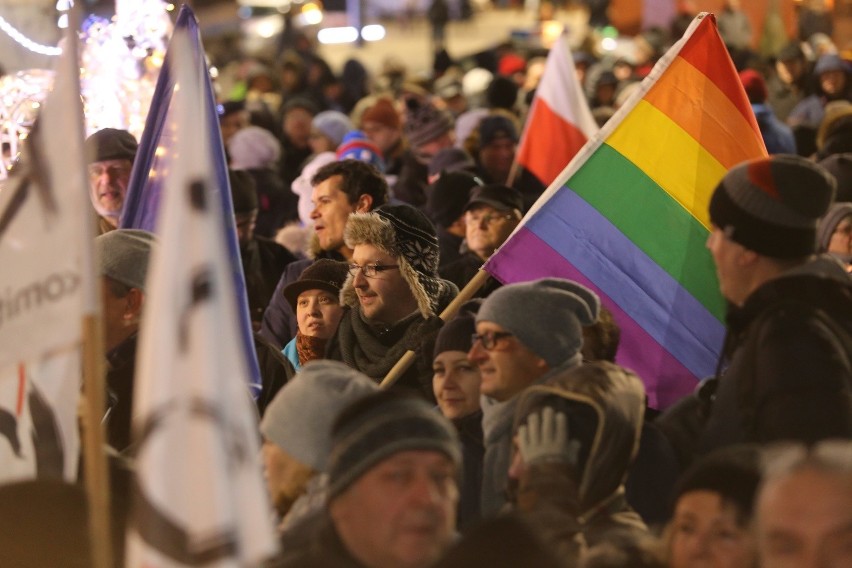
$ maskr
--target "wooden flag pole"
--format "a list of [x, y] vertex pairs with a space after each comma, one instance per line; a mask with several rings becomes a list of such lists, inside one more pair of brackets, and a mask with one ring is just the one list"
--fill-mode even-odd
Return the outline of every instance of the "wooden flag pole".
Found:
[[101, 421], [105, 411], [104, 350], [104, 339], [100, 314], [85, 314], [83, 321], [83, 348], [84, 412], [83, 416], [84, 438], [84, 461], [86, 489], [88, 500], [90, 543], [94, 568], [109, 568], [113, 566], [110, 514], [110, 482], [104, 446], [104, 433]]
[[[476, 292], [482, 287], [489, 276], [488, 273], [480, 269], [468, 283], [444, 310], [439, 317], [445, 322], [455, 316], [462, 304], [471, 299]], [[415, 356], [415, 352], [408, 350], [400, 359], [389, 371], [380, 384], [380, 389], [387, 389], [391, 387], [413, 363]]]

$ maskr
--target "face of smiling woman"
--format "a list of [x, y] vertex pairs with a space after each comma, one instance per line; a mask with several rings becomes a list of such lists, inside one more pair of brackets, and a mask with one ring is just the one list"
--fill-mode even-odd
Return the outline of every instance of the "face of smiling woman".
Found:
[[452, 420], [472, 414], [480, 409], [479, 396], [479, 389], [481, 381], [479, 369], [467, 359], [467, 352], [449, 350], [436, 356], [433, 363], [433, 390], [441, 411], [445, 417]]

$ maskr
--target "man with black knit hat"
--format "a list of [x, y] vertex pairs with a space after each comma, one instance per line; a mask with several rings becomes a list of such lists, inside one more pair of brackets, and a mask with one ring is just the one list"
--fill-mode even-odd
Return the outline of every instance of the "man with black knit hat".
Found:
[[709, 208], [712, 231], [706, 243], [715, 261], [722, 294], [731, 303], [727, 316], [728, 331], [723, 356], [729, 363], [727, 370], [719, 377], [717, 393], [700, 441], [702, 451], [743, 442], [764, 443], [784, 439], [795, 439], [810, 443], [827, 437], [852, 437], [852, 282], [836, 260], [826, 256], [815, 257], [817, 222], [832, 202], [835, 182], [820, 166], [798, 156], [780, 155], [746, 162], [729, 171], [714, 191]]
[[[341, 291], [341, 299], [347, 309], [327, 350], [329, 358], [340, 360], [376, 380], [381, 380], [408, 349], [418, 351], [437, 331], [440, 321], [437, 317], [459, 291], [453, 284], [438, 277], [437, 272], [439, 253], [434, 227], [421, 211], [406, 205], [386, 205], [372, 212], [352, 214], [347, 222], [344, 234], [346, 243], [353, 251], [350, 264], [350, 273]], [[398, 381], [398, 385], [417, 388], [431, 399], [431, 352], [419, 358]]]
[[600, 301], [594, 292], [572, 281], [556, 278], [546, 278], [530, 282], [507, 285], [498, 289], [485, 299], [476, 317], [476, 332], [468, 359], [479, 367], [482, 378], [481, 386], [485, 451], [481, 504], [483, 517], [497, 513], [506, 502], [506, 492], [512, 445], [513, 421], [518, 395], [532, 385], [543, 383], [565, 371], [579, 365], [582, 360], [583, 327], [594, 323], [598, 317]]
[[138, 143], [132, 134], [125, 130], [106, 128], [94, 133], [86, 139], [85, 144], [87, 154], [91, 201], [99, 217], [98, 235], [117, 228], [123, 208], [133, 163], [138, 147]]
[[483, 185], [481, 179], [471, 173], [462, 171], [443, 172], [440, 176], [428, 189], [426, 211], [436, 228], [440, 251], [440, 267], [444, 266], [460, 257], [466, 229], [466, 225], [464, 212], [472, 191], [476, 188]]
[[331, 451], [328, 461], [328, 505], [322, 513], [298, 526], [282, 543], [283, 554], [274, 565], [282, 567], [316, 567], [425, 568], [434, 565], [454, 539], [456, 507], [458, 500], [458, 479], [462, 460], [458, 437], [452, 425], [424, 401], [390, 392], [381, 392], [361, 399], [342, 411], [333, 426]]

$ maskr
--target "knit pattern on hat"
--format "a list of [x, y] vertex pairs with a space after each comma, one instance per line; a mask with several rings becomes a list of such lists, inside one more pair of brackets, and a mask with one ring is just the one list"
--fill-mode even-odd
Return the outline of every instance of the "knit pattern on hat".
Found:
[[260, 427], [261, 432], [265, 438], [283, 449], [297, 460], [318, 472], [326, 472], [332, 443], [331, 438], [332, 425], [338, 414], [343, 408], [378, 390], [378, 386], [368, 377], [338, 361], [316, 360], [307, 363], [276, 395], [265, 411]]
[[[400, 274], [409, 286], [417, 302], [419, 311], [425, 319], [437, 314], [438, 299], [445, 295], [445, 288], [450, 284], [437, 276], [439, 249], [434, 229], [424, 214], [411, 206], [384, 206], [370, 213], [357, 213], [350, 215], [344, 233], [344, 240], [349, 249], [361, 244], [370, 244], [397, 258]], [[353, 276], [349, 274], [341, 292], [341, 303], [354, 308], [359, 305], [353, 284]]]
[[476, 317], [476, 322], [489, 321], [501, 326], [511, 333], [529, 349], [544, 360], [552, 368], [560, 366], [572, 358], [579, 359], [583, 341], [582, 327], [590, 325], [597, 321], [600, 308], [600, 301], [597, 295], [589, 289], [573, 281], [557, 278], [545, 278], [535, 281], [504, 286], [496, 290], [486, 298]]
[[436, 108], [431, 104], [413, 97], [406, 100], [406, 110], [404, 130], [410, 144], [415, 147], [425, 144], [452, 130], [453, 123], [449, 114]]
[[458, 467], [461, 463], [462, 457], [457, 433], [452, 425], [423, 400], [412, 398], [393, 398], [381, 404], [375, 405], [352, 417], [345, 424], [337, 424], [333, 436], [333, 447], [329, 460], [329, 499], [336, 497], [374, 466], [392, 455], [403, 451], [418, 450], [430, 450], [443, 453]]
[[715, 190], [709, 206], [710, 221], [719, 228], [726, 230], [727, 236], [736, 242], [760, 254], [778, 258], [791, 258], [812, 254], [815, 250], [815, 236], [817, 219], [825, 213], [833, 199], [836, 183], [823, 168], [804, 158], [791, 155], [776, 155], [771, 157], [746, 162], [735, 167], [727, 173]]

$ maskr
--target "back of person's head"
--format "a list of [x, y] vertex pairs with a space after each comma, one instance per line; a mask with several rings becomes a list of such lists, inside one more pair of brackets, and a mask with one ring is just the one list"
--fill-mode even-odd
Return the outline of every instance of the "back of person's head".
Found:
[[335, 176], [341, 176], [340, 190], [347, 195], [350, 204], [356, 203], [361, 195], [365, 194], [372, 197], [372, 209], [376, 209], [388, 202], [389, 192], [387, 181], [373, 165], [359, 160], [347, 159], [327, 164], [319, 169], [311, 180], [311, 184], [315, 186]]
[[729, 239], [765, 257], [787, 260], [807, 257], [815, 252], [817, 220], [824, 215], [834, 198], [836, 182], [825, 169], [809, 160], [798, 156], [779, 154], [742, 163], [731, 169], [716, 187], [709, 205], [710, 221], [724, 232]]
[[583, 342], [582, 353], [585, 361], [604, 361], [615, 362], [620, 340], [621, 330], [614, 318], [612, 312], [601, 304], [598, 320], [591, 325], [583, 327]]
[[4, 566], [20, 568], [39, 568], [51, 566], [60, 566], [70, 568], [82, 568], [92, 566], [88, 531], [87, 504], [84, 490], [79, 486], [52, 479], [38, 479], [9, 483], [0, 486], [0, 554]]
[[557, 568], [563, 565], [556, 553], [524, 519], [514, 514], [509, 514], [487, 520], [470, 529], [445, 555], [433, 568], [466, 568], [474, 566], [487, 566], [491, 568], [514, 568], [520, 566], [527, 568]]
[[281, 389], [266, 409], [259, 429], [265, 438], [280, 447], [300, 462], [318, 472], [325, 472], [331, 448], [331, 428], [336, 415], [345, 407], [377, 391], [376, 383], [361, 373], [340, 362], [327, 360], [316, 360], [308, 363]]

